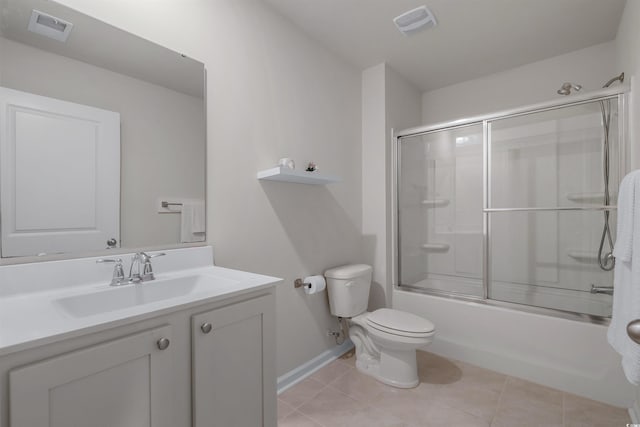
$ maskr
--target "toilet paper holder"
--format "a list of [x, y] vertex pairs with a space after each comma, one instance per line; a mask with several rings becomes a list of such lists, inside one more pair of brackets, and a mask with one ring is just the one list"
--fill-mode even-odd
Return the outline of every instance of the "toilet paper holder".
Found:
[[316, 294], [325, 290], [326, 288], [326, 282], [325, 278], [321, 275], [317, 275], [313, 276], [309, 276], [304, 278], [297, 278], [294, 282], [294, 288], [303, 288], [306, 295]]
[[299, 288], [303, 287], [310, 288], [311, 286], [311, 284], [310, 283], [306, 283], [300, 278], [296, 278], [294, 282], [294, 288]]

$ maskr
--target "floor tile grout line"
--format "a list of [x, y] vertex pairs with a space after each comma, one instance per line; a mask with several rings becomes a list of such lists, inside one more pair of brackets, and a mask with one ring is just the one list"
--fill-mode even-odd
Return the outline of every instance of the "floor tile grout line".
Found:
[[[322, 386], [317, 392], [313, 394], [313, 396], [308, 399], [297, 405], [288, 404], [291, 406], [296, 410], [297, 410], [302, 406], [310, 401], [319, 395], [327, 386], [327, 385], [317, 380], [310, 377], [306, 379], [311, 379], [316, 382], [320, 384]], [[289, 403], [288, 402], [285, 401], [285, 403]]]
[[502, 386], [498, 400], [495, 407], [494, 412], [490, 421], [489, 425], [492, 426], [494, 422], [500, 408], [502, 401], [502, 400], [506, 387], [509, 377], [510, 376], [506, 375]]
[[314, 399], [328, 387], [328, 385], [323, 383], [323, 387], [314, 396], [310, 398], [298, 407], [296, 410], [298, 412], [307, 418], [308, 418], [314, 422], [322, 427], [328, 427], [323, 424], [314, 418], [299, 410], [301, 407], [310, 402]]
[[285, 418], [297, 411], [297, 408], [293, 405], [292, 405], [287, 402], [283, 400], [278, 397], [277, 400], [278, 403], [281, 402], [294, 409], [291, 412], [284, 417], [282, 418]]
[[[300, 410], [300, 408], [314, 399], [332, 383], [343, 376], [350, 372], [354, 368], [346, 363], [340, 362], [342, 364], [346, 365], [349, 369], [342, 374], [337, 378], [333, 380], [328, 383], [325, 383], [313, 377], [313, 374], [306, 379], [311, 379], [316, 382], [320, 384], [322, 387], [308, 399], [297, 405], [292, 404], [283, 400], [282, 401], [292, 407], [295, 410], [292, 412], [298, 412], [310, 419], [318, 424], [322, 425], [320, 422], [309, 416]], [[346, 394], [339, 390], [342, 394], [344, 394], [349, 397], [351, 397]], [[338, 390], [335, 386], [334, 389]], [[280, 397], [277, 398], [281, 401]], [[337, 362], [339, 359], [336, 359]]]
[[338, 380], [350, 373], [351, 373], [352, 370], [356, 368], [349, 366], [347, 367], [350, 369], [348, 369], [337, 377], [332, 380], [326, 384], [327, 386], [331, 385], [337, 381]]
[[[292, 413], [283, 418], [283, 421], [292, 416], [296, 414], [297, 414], [311, 421], [316, 424], [317, 424], [321, 427], [327, 427], [317, 421], [311, 417], [298, 410], [294, 410]], [[279, 426], [280, 421], [279, 419], [278, 424]]]
[[312, 417], [300, 411], [296, 411], [306, 418], [310, 420], [321, 427], [329, 427]]
[[565, 420], [565, 398], [566, 394], [564, 391], [562, 394], [562, 426], [565, 426], [566, 421]]
[[[356, 400], [356, 402], [360, 403], [360, 402], [347, 395], [347, 394], [338, 389], [334, 387], [332, 387], [328, 384], [326, 384], [320, 391], [319, 393], [314, 396], [314, 398], [310, 398], [309, 400], [304, 403], [308, 403], [320, 394], [321, 392], [330, 387], [334, 390], [341, 394], [345, 397], [350, 398], [354, 400]], [[333, 427], [331, 426], [327, 426], [320, 422], [320, 421], [298, 409], [296, 411], [303, 415], [322, 427]], [[300, 407], [304, 406], [304, 404], [300, 406]], [[329, 390], [330, 392], [333, 390]]]

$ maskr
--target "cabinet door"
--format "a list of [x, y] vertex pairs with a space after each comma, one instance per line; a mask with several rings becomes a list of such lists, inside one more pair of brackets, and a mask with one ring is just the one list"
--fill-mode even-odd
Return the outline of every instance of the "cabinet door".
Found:
[[193, 401], [194, 427], [256, 427], [261, 426], [276, 427], [276, 402], [274, 300], [272, 294], [240, 303], [206, 312], [192, 317], [193, 351]]
[[172, 338], [169, 325], [62, 355], [57, 357], [10, 371], [10, 415], [12, 427], [173, 427], [171, 405], [171, 347], [161, 351], [159, 340]]

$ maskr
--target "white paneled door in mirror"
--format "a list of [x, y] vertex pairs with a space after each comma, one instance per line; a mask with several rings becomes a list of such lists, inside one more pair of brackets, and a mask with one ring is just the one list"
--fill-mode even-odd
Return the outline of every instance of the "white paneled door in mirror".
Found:
[[120, 117], [119, 113], [0, 87], [0, 207], [3, 257], [8, 257], [69, 252], [102, 250], [107, 248], [109, 240], [114, 239], [119, 242], [120, 178]]

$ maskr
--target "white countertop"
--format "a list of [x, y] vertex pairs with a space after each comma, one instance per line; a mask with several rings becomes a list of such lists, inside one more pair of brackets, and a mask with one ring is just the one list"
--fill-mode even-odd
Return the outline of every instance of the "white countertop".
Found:
[[[156, 273], [156, 280], [142, 283], [113, 287], [105, 280], [84, 285], [78, 285], [67, 287], [55, 287], [37, 291], [10, 294], [0, 297], [0, 356], [57, 341], [92, 333], [188, 308], [221, 300], [271, 287], [282, 279], [209, 265], [200, 267]], [[60, 301], [94, 301], [99, 305], [103, 297], [105, 302], [113, 299], [117, 292], [124, 290], [128, 293], [143, 291], [142, 287], [152, 287], [156, 284], [168, 288], [174, 279], [182, 279], [186, 277], [193, 279], [187, 292], [153, 301], [121, 308], [99, 307], [99, 313], [93, 314], [90, 309], [74, 313]]]

